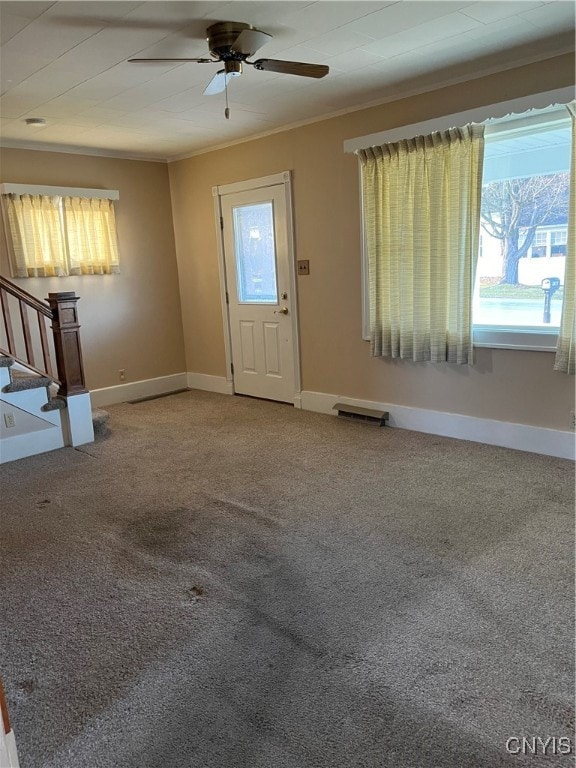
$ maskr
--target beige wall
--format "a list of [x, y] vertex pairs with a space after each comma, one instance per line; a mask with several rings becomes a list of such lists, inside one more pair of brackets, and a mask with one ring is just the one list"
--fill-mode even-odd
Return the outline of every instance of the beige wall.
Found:
[[[0, 153], [0, 181], [6, 182], [111, 189], [119, 189], [120, 199], [116, 210], [122, 274], [117, 275], [15, 280], [22, 288], [42, 299], [50, 291], [74, 290], [81, 298], [78, 304], [87, 387], [95, 389], [119, 384], [118, 370], [125, 369], [127, 382], [157, 377], [186, 371], [167, 164], [58, 153], [5, 149]], [[0, 273], [9, 276], [3, 232], [0, 238]]]
[[310, 260], [310, 275], [298, 278], [302, 389], [567, 430], [574, 399], [574, 383], [571, 377], [553, 372], [553, 354], [522, 351], [479, 350], [474, 367], [418, 364], [370, 358], [368, 343], [361, 340], [360, 235], [357, 158], [343, 153], [343, 140], [458, 111], [572, 84], [575, 63], [570, 55], [357, 112], [172, 163], [170, 175], [188, 371], [225, 376], [225, 360], [212, 195], [211, 187], [288, 170], [293, 171], [296, 257]]

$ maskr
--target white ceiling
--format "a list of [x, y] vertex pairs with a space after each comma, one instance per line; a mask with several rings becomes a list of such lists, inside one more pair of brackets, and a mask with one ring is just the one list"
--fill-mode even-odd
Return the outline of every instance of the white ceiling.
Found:
[[[14, 2], [0, 0], [1, 65], [0, 129], [3, 145], [90, 152], [153, 159], [173, 159], [293, 125], [452, 82], [562, 53], [574, 47], [574, 2], [561, 0], [544, 2], [519, 0], [366, 2], [358, 0], [284, 2], [280, 0], [234, 0], [230, 2], [126, 2], [119, 0], [100, 2]], [[219, 67], [215, 64], [128, 64], [128, 57], [206, 56], [205, 27], [219, 20], [246, 22], [274, 36], [255, 56], [327, 64], [331, 73], [320, 80], [246, 69], [228, 85], [230, 120], [224, 118], [224, 94], [203, 97], [202, 90]], [[44, 128], [29, 128], [23, 121], [29, 117], [43, 117], [47, 122]]]

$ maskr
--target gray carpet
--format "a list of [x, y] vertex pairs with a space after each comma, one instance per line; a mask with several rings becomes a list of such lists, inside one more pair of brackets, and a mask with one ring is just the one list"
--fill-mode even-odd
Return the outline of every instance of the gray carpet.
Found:
[[19, 461], [1, 468], [1, 668], [23, 768], [476, 768], [573, 765], [573, 756], [508, 755], [505, 744], [510, 737], [573, 737], [573, 553], [574, 465], [568, 461], [421, 434], [349, 422], [272, 403], [195, 391], [147, 402], [110, 407], [109, 431], [94, 444]]

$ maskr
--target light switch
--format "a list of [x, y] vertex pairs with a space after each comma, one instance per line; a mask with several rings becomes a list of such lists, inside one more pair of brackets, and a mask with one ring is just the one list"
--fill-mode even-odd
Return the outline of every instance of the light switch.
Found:
[[309, 260], [298, 260], [297, 263], [297, 267], [298, 275], [309, 275]]

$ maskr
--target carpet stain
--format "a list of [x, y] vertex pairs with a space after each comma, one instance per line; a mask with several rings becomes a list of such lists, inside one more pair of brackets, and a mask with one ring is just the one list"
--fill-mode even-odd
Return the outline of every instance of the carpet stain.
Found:
[[275, 528], [281, 527], [281, 521], [268, 514], [261, 509], [239, 502], [227, 499], [222, 499], [217, 498], [208, 500], [220, 510], [231, 515], [242, 518], [247, 517], [252, 519], [268, 527]]
[[253, 620], [256, 625], [265, 626], [276, 635], [287, 641], [297, 650], [314, 658], [324, 660], [328, 655], [328, 651], [312, 642], [271, 615], [260, 609], [255, 605], [244, 601], [236, 600], [243, 603], [249, 609]]
[[198, 585], [193, 586], [187, 591], [190, 603], [194, 603], [199, 602], [201, 597], [203, 597], [204, 593], [204, 587]]
[[428, 675], [432, 675], [445, 674], [449, 673], [453, 666], [453, 664], [448, 661], [435, 661], [425, 667], [425, 673]]
[[155, 557], [168, 558], [174, 560], [181, 560], [183, 556], [182, 548], [183, 542], [197, 535], [187, 523], [194, 513], [191, 509], [177, 508], [172, 510], [162, 512], [156, 511], [147, 511], [145, 515], [137, 519], [128, 521], [125, 525], [124, 535], [136, 549], [142, 550]]
[[575, 711], [572, 705], [561, 702], [554, 701], [549, 695], [536, 691], [525, 691], [519, 698], [519, 703], [527, 705], [531, 708], [539, 715], [543, 715], [562, 723], [568, 730], [573, 731], [575, 726]]
[[16, 686], [26, 694], [30, 694], [34, 692], [38, 687], [38, 680], [35, 678], [30, 678], [20, 681], [16, 682]]
[[152, 563], [145, 564], [147, 558], [168, 560], [174, 562], [218, 562], [227, 568], [246, 561], [259, 562], [264, 569], [271, 560], [266, 553], [265, 537], [254, 532], [255, 520], [267, 528], [276, 525], [273, 521], [261, 517], [253, 509], [248, 517], [244, 505], [230, 502], [212, 501], [207, 505], [203, 499], [200, 507], [178, 507], [166, 510], [147, 510], [138, 517], [121, 522], [120, 537], [121, 543], [119, 555], [123, 564], [136, 565], [140, 559], [140, 565], [153, 567]]

